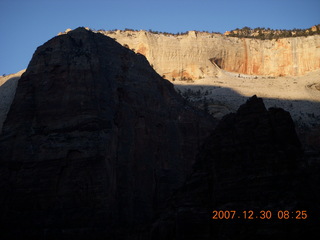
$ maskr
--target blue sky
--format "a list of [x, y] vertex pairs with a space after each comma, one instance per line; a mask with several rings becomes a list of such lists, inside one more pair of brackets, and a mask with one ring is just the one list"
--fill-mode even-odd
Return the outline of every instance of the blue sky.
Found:
[[320, 23], [320, 0], [187, 0], [100, 0], [93, 0], [89, 1], [77, 0], [0, 0], [0, 74], [10, 74], [26, 68], [33, 54], [37, 47], [66, 29], [81, 26], [86, 26], [96, 29], [123, 29], [127, 28], [163, 31], [175, 33], [191, 30], [222, 32], [246, 26], [253, 28], [258, 27], [277, 29], [307, 28]]

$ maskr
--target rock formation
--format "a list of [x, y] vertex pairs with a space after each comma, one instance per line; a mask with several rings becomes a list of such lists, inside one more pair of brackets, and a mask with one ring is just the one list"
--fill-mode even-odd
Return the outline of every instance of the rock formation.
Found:
[[227, 71], [244, 74], [278, 76], [284, 76], [288, 75], [292, 76], [303, 75], [309, 72], [320, 68], [320, 35], [304, 37], [285, 38], [270, 40], [264, 40], [244, 38], [229, 37], [219, 34], [213, 34], [202, 32], [190, 31], [185, 35], [156, 34], [144, 31], [119, 31], [99, 31], [109, 36], [138, 53], [145, 55], [156, 71], [161, 75], [170, 80], [177, 79], [193, 79], [210, 76], [211, 77], [216, 75], [220, 68]]
[[0, 136], [0, 238], [6, 239], [124, 239], [152, 219], [164, 206], [165, 200], [178, 188], [182, 185], [192, 166], [200, 145], [214, 125], [214, 121], [210, 116], [191, 107], [176, 93], [171, 83], [161, 78], [150, 66], [145, 57], [123, 47], [112, 39], [101, 34], [94, 33], [83, 28], [79, 28], [50, 40], [36, 50], [26, 71], [19, 80], [15, 96]]
[[[254, 96], [235, 113], [225, 116], [217, 126], [211, 117], [187, 104], [173, 89], [173, 85], [155, 72], [143, 55], [147, 57], [155, 69], [168, 79], [177, 78], [190, 79], [216, 75], [221, 69], [248, 74], [283, 75], [299, 75], [320, 67], [319, 49], [319, 36], [264, 41], [255, 39], [242, 39], [192, 31], [185, 35], [178, 36], [129, 31], [95, 33], [87, 29], [80, 28], [73, 31], [69, 30], [52, 39], [37, 49], [26, 71], [19, 81], [15, 96], [12, 90], [8, 96], [2, 93], [14, 88], [18, 78], [0, 78], [0, 97], [6, 96], [0, 106], [0, 126], [8, 112], [10, 102], [14, 99], [0, 135], [0, 239], [135, 239], [139, 240], [188, 239], [300, 239], [311, 234], [319, 240], [320, 193], [319, 157], [311, 152], [304, 156], [289, 112], [276, 108], [266, 109], [262, 100]], [[212, 210], [236, 210], [238, 219], [212, 220]], [[277, 211], [290, 211], [292, 217], [297, 217], [296, 210], [306, 211], [307, 219], [279, 220]], [[263, 220], [257, 218], [244, 220], [243, 211], [255, 211], [255, 218], [261, 210], [272, 212], [272, 218]], [[307, 140], [317, 145], [319, 137], [317, 132]], [[103, 34], [116, 38], [124, 47]]]
[[10, 108], [10, 106], [13, 100], [16, 89], [17, 84], [20, 77], [25, 70], [23, 70], [15, 74], [11, 74], [7, 76], [0, 77], [0, 134], [1, 134], [3, 122], [5, 121], [8, 112]]
[[[166, 210], [150, 227], [151, 231], [151, 239], [203, 239], [300, 239], [310, 236], [319, 239], [320, 191], [319, 164], [307, 165], [302, 156], [301, 146], [294, 129], [293, 123], [289, 113], [281, 109], [272, 108], [267, 111], [261, 99], [254, 96], [238, 109], [237, 114], [229, 114], [222, 120], [206, 141], [195, 165], [193, 173], [186, 183], [172, 198]], [[235, 219], [213, 219], [213, 210], [236, 211]], [[278, 218], [278, 211], [290, 211], [290, 219], [280, 219], [282, 215]], [[272, 212], [270, 219], [260, 219], [261, 210]], [[296, 211], [306, 211], [305, 219], [296, 219], [297, 215]], [[249, 210], [254, 212], [253, 219], [248, 216]], [[243, 211], [247, 212], [246, 219]]]

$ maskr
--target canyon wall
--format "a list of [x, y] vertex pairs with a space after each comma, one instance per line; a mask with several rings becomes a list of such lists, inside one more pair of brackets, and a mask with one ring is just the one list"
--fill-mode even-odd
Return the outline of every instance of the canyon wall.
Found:
[[217, 75], [220, 69], [243, 74], [277, 76], [294, 76], [303, 75], [309, 72], [320, 68], [320, 35], [304, 37], [285, 38], [269, 40], [263, 40], [248, 38], [242, 38], [230, 37], [219, 34], [191, 31], [183, 35], [159, 34], [143, 31], [118, 31], [98, 31], [115, 39], [120, 43], [138, 53], [145, 55], [156, 71], [161, 75], [169, 80], [180, 79], [194, 79]]

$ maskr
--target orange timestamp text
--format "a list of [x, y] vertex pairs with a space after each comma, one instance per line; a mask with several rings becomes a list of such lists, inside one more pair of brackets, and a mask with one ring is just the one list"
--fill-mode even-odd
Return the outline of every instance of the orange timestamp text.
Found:
[[245, 219], [249, 220], [260, 219], [264, 220], [265, 219], [274, 219], [287, 220], [291, 219], [304, 220], [308, 218], [308, 215], [306, 210], [276, 210], [278, 211], [264, 210], [257, 211], [249, 210], [242, 211], [230, 210], [213, 210], [212, 214], [212, 219], [216, 220], [231, 219]]

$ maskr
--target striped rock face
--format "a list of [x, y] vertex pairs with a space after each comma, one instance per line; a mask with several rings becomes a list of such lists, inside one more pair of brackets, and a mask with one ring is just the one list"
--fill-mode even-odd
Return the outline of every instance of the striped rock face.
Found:
[[190, 31], [186, 34], [180, 35], [159, 34], [143, 31], [102, 31], [100, 32], [115, 39], [123, 45], [128, 47], [138, 53], [145, 55], [148, 60], [159, 74], [170, 80], [191, 80], [206, 77], [213, 77], [221, 70], [243, 74], [277, 76], [297, 76], [302, 75], [320, 68], [320, 36], [297, 37], [268, 40], [251, 39], [247, 38], [230, 37], [218, 34]]

